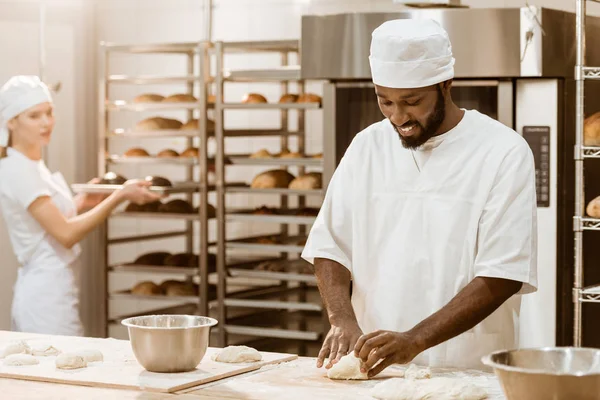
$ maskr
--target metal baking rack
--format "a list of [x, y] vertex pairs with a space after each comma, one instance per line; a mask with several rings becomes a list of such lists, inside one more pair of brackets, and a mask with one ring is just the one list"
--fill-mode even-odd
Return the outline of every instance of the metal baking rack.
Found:
[[[270, 158], [253, 158], [246, 154], [229, 155], [225, 146], [225, 137], [275, 136], [280, 138], [281, 149], [287, 149], [289, 137], [297, 137], [298, 153], [305, 154], [305, 114], [311, 110], [320, 110], [321, 103], [283, 103], [275, 102], [252, 104], [224, 101], [224, 85], [240, 82], [271, 82], [281, 85], [281, 95], [289, 93], [291, 81], [295, 84], [300, 95], [304, 93], [305, 85], [298, 66], [288, 65], [291, 52], [298, 54], [299, 42], [293, 41], [245, 42], [215, 42], [213, 52], [216, 59], [215, 94], [216, 100], [214, 108], [216, 149], [217, 214], [218, 234], [217, 268], [218, 274], [217, 297], [219, 301], [218, 319], [225, 324], [218, 334], [219, 345], [224, 346], [230, 343], [233, 336], [299, 341], [300, 354], [305, 353], [305, 342], [321, 340], [325, 326], [310, 330], [307, 321], [311, 317], [323, 321], [323, 308], [317, 293], [315, 301], [315, 275], [300, 272], [293, 267], [305, 262], [298, 259], [306, 239], [307, 229], [315, 220], [314, 216], [295, 215], [293, 210], [289, 210], [289, 197], [297, 198], [298, 209], [305, 208], [307, 196], [323, 196], [325, 190], [294, 190], [285, 188], [255, 189], [246, 184], [229, 184], [225, 178], [225, 168], [239, 166], [274, 166], [284, 169], [294, 167], [298, 174], [304, 174], [307, 167], [322, 168], [324, 160], [307, 155], [297, 158], [274, 157]], [[280, 110], [280, 129], [269, 129], [229, 130], [225, 128], [226, 114], [230, 110]], [[252, 53], [257, 52], [280, 53], [281, 67], [256, 70], [229, 70], [225, 68], [225, 57], [231, 53]], [[280, 211], [275, 215], [254, 214], [253, 210], [230, 210], [225, 208], [226, 197], [230, 195], [260, 195], [270, 194], [279, 200]], [[256, 279], [274, 283], [281, 289], [275, 293], [265, 294], [264, 298], [241, 299], [228, 295], [228, 287], [234, 279], [249, 280]], [[260, 237], [231, 239], [227, 233], [227, 224], [232, 221], [277, 224], [280, 229], [274, 234]], [[258, 270], [259, 261], [233, 265], [226, 260], [230, 252], [237, 254], [271, 253], [276, 260], [290, 267], [280, 271]], [[254, 310], [258, 315], [241, 320], [233, 320], [229, 315], [240, 310]], [[288, 129], [292, 111], [297, 115], [297, 129]], [[291, 225], [297, 226], [298, 233], [294, 237], [288, 232]], [[277, 243], [262, 242], [258, 240], [276, 236]]]

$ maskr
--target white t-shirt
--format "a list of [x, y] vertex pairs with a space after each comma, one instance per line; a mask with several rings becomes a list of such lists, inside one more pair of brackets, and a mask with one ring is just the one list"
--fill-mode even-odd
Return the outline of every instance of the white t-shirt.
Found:
[[[360, 326], [365, 333], [377, 330], [407, 331], [443, 307], [475, 277], [494, 277], [524, 282], [521, 294], [534, 291], [536, 284], [537, 232], [534, 160], [529, 146], [520, 135], [496, 121], [475, 111], [466, 111], [460, 123], [450, 131], [429, 141], [418, 150], [410, 150], [403, 147], [397, 133], [388, 120], [373, 124], [355, 137], [333, 175], [321, 210], [312, 228], [302, 256], [311, 263], [317, 258], [331, 259], [343, 265], [351, 272], [353, 280], [352, 304]], [[515, 347], [518, 340], [518, 315], [521, 296], [514, 296], [475, 328], [420, 355], [415, 361], [434, 366], [481, 367], [480, 357], [498, 349]]]
[[81, 252], [78, 244], [71, 249], [67, 249], [50, 236], [28, 211], [28, 207], [38, 198], [44, 196], [50, 196], [61, 212], [68, 218], [76, 215], [76, 208], [74, 204], [72, 195], [65, 181], [59, 173], [52, 174], [47, 168], [43, 160], [38, 161], [32, 160], [15, 149], [8, 148], [7, 157], [0, 159], [0, 209], [6, 224], [13, 248], [20, 264], [24, 265], [33, 262], [44, 265], [70, 264]]

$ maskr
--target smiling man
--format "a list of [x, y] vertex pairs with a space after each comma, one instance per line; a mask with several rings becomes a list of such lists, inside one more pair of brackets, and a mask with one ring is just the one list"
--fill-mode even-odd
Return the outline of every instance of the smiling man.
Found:
[[373, 32], [370, 61], [378, 102], [385, 119], [361, 131], [351, 143], [332, 178], [320, 213], [312, 229], [302, 257], [314, 264], [320, 291], [332, 326], [323, 344], [317, 363], [328, 368], [351, 351], [363, 360], [362, 368], [373, 377], [391, 364], [413, 362], [434, 366], [480, 368], [480, 357], [494, 350], [517, 347], [520, 295], [535, 291], [537, 242], [534, 159], [527, 143], [513, 130], [474, 110], [463, 110], [453, 103], [451, 96], [454, 60], [448, 34], [433, 20], [405, 20], [387, 21]]

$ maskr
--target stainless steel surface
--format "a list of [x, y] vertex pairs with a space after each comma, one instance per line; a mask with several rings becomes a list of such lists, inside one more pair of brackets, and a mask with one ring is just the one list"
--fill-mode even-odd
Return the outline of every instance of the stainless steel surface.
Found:
[[296, 81], [301, 79], [300, 66], [286, 66], [277, 68], [256, 70], [229, 70], [224, 73], [224, 78], [229, 81], [249, 82], [264, 81]]
[[[582, 69], [586, 62], [585, 52], [586, 53], [585, 31], [586, 15], [586, 0], [576, 0], [576, 66], [575, 71], [576, 95], [575, 148], [575, 203], [574, 218], [581, 218], [584, 214], [584, 170], [582, 153], [583, 139], [584, 107], [584, 79], [582, 75]], [[576, 347], [581, 346], [582, 338], [582, 303], [578, 300], [580, 296], [579, 293], [583, 286], [583, 231], [575, 228], [574, 237], [574, 318], [573, 343]]]
[[207, 350], [211, 326], [217, 325], [217, 320], [207, 317], [184, 315], [154, 315], [129, 318], [121, 322], [128, 328], [131, 345], [135, 356], [139, 363], [147, 370], [153, 372], [166, 372], [170, 373], [190, 371], [195, 369], [201, 361]]
[[230, 164], [243, 165], [265, 165], [288, 166], [309, 166], [318, 167], [323, 165], [323, 159], [311, 158], [282, 158], [278, 157], [268, 158], [250, 158], [246, 155], [237, 155], [235, 156], [227, 156], [227, 160]]
[[600, 147], [590, 147], [584, 146], [583, 149], [583, 157], [586, 158], [600, 158]]
[[575, 220], [580, 222], [580, 224], [574, 224], [575, 229], [578, 230], [591, 230], [600, 231], [600, 219], [590, 218], [575, 217]]
[[555, 348], [526, 349], [507, 351], [499, 351], [483, 358], [483, 363], [493, 368], [500, 381], [508, 400], [559, 399], [596, 400], [600, 399], [600, 350], [596, 349], [572, 348]]
[[[309, 15], [302, 18], [301, 70], [303, 79], [329, 79], [333, 80], [356, 79], [370, 80], [369, 51], [372, 31], [383, 22], [393, 19], [406, 18], [422, 19], [429, 18], [436, 20], [447, 30], [451, 40], [455, 59], [455, 77], [460, 78], [507, 77], [572, 77], [575, 63], [575, 54], [573, 50], [575, 14], [566, 12], [537, 7], [489, 9], [484, 8], [462, 9], [428, 9], [410, 10], [394, 13], [363, 13], [328, 15]], [[600, 35], [600, 18], [590, 18], [587, 33], [596, 36]], [[600, 65], [600, 49], [588, 48], [589, 63]]]
[[262, 337], [269, 338], [291, 339], [313, 341], [318, 340], [322, 335], [318, 332], [304, 331], [269, 328], [245, 326], [228, 325], [224, 328], [229, 333]]
[[600, 285], [594, 285], [596, 286], [587, 287], [583, 289], [579, 292], [580, 294], [579, 299], [577, 299], [581, 302], [594, 303], [600, 303]]

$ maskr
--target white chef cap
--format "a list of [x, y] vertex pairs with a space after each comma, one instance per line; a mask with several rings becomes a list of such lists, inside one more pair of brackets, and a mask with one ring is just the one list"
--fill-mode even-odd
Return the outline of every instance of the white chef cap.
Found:
[[48, 87], [36, 76], [25, 76], [24, 75], [11, 77], [0, 89], [0, 147], [6, 147], [8, 143], [9, 135], [8, 129], [6, 124], [11, 119], [26, 110], [39, 104], [46, 102], [52, 102], [52, 98]]
[[392, 88], [416, 88], [429, 86], [454, 78], [454, 61], [451, 45], [447, 32], [435, 21], [428, 19], [398, 19], [385, 22], [373, 31], [372, 35], [370, 61], [373, 82], [377, 85]]

